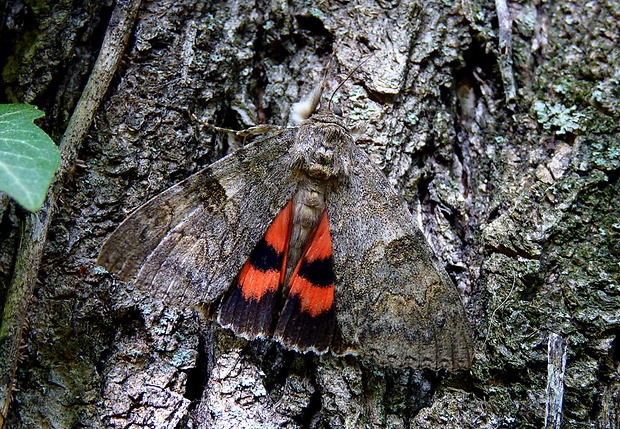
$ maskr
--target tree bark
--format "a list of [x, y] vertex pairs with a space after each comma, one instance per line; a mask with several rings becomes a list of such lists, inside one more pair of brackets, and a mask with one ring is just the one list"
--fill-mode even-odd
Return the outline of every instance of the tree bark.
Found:
[[[8, 427], [467, 427], [619, 427], [616, 334], [620, 328], [619, 266], [620, 76], [620, 8], [615, 1], [531, 2], [321, 2], [311, 6], [304, 2], [206, 2], [158, 0], [142, 4], [128, 49], [65, 186], [45, 244], [39, 279], [26, 313], [28, 318], [8, 420]], [[471, 370], [452, 374], [385, 368], [351, 357], [299, 355], [268, 341], [245, 342], [199, 316], [193, 308], [173, 308], [96, 268], [96, 257], [103, 241], [129, 212], [156, 194], [243, 144], [204, 127], [203, 122], [238, 130], [262, 122], [287, 125], [291, 105], [314, 89], [333, 54], [335, 60], [327, 88], [332, 92], [350, 71], [354, 73], [334, 95], [363, 147], [402, 194], [461, 293], [476, 333], [476, 355]], [[79, 96], [108, 23], [110, 4], [61, 3], [46, 10], [18, 2], [6, 6], [1, 34], [12, 43], [3, 47], [3, 98], [10, 102], [32, 102], [47, 110], [45, 128], [59, 137]], [[0, 272], [2, 298], [6, 295], [26, 215], [5, 198], [1, 199]]]

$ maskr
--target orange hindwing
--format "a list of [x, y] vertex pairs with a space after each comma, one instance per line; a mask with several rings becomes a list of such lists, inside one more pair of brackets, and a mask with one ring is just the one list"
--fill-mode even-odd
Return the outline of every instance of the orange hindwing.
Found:
[[235, 280], [233, 285], [224, 298], [219, 311], [218, 320], [222, 326], [231, 328], [238, 334], [251, 339], [260, 336], [264, 336], [270, 333], [277, 310], [276, 305], [278, 298], [278, 293], [283, 279], [290, 236], [292, 212], [292, 200], [280, 212], [267, 230], [264, 236], [255, 247]]
[[326, 351], [332, 343], [336, 330], [336, 323], [334, 303], [334, 275], [332, 259], [332, 243], [327, 213], [325, 208], [314, 234], [309, 241], [304, 252], [291, 277], [289, 293], [287, 297], [275, 330], [274, 336], [287, 346], [303, 350], [313, 349], [318, 352]]

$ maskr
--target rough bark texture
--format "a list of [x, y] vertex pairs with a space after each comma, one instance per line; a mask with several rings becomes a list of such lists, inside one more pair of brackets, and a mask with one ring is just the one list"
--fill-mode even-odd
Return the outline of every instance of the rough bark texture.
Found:
[[[543, 2], [321, 2], [311, 6], [303, 2], [207, 2], [155, 0], [142, 5], [131, 46], [103, 104], [64, 191], [47, 242], [38, 285], [28, 310], [29, 323], [8, 423], [10, 427], [472, 427], [540, 427], [556, 418], [545, 413], [558, 409], [558, 397], [548, 394], [548, 376], [563, 377], [563, 427], [619, 427], [618, 334], [620, 327], [620, 186], [618, 180], [620, 168], [620, 7], [615, 0]], [[353, 127], [360, 129], [358, 142], [382, 168], [420, 218], [422, 228], [462, 293], [477, 333], [476, 359], [470, 372], [451, 374], [392, 370], [350, 358], [301, 356], [266, 342], [245, 343], [200, 318], [192, 308], [180, 309], [138, 297], [136, 291], [94, 267], [101, 243], [126, 214], [157, 193], [234, 149], [237, 143], [204, 127], [193, 115], [216, 125], [240, 129], [261, 122], [286, 124], [291, 105], [314, 88], [333, 51], [337, 61], [329, 84], [332, 89], [372, 51], [373, 55], [334, 96]], [[3, 100], [35, 103], [47, 111], [45, 126], [55, 138], [62, 132], [100, 46], [111, 4], [64, 1], [53, 6], [16, 2], [6, 5], [0, 27]], [[2, 197], [0, 245], [0, 297], [5, 297], [13, 266], [24, 212]], [[549, 369], [550, 334], [566, 346], [566, 371]]]

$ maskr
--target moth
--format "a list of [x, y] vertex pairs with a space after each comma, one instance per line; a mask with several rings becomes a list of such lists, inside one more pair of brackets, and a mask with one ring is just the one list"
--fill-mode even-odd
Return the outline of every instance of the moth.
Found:
[[408, 208], [365, 152], [357, 147], [344, 119], [329, 108], [329, 103], [321, 100], [325, 79], [308, 100], [301, 124], [272, 130], [151, 199], [130, 215], [109, 237], [100, 251], [98, 263], [125, 282], [135, 278], [136, 286], [173, 305], [216, 306], [218, 323], [245, 338], [272, 337], [287, 347], [301, 352], [357, 354], [383, 366], [456, 370], [469, 368], [473, 355], [471, 333], [459, 294], [445, 270], [435, 257]]

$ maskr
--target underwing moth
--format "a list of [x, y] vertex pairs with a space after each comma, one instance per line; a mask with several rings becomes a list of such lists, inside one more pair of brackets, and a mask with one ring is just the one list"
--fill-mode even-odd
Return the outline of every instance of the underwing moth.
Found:
[[309, 98], [303, 120], [299, 125], [274, 129], [151, 199], [130, 215], [104, 243], [97, 262], [125, 282], [135, 278], [137, 287], [168, 303], [185, 306], [216, 306], [218, 323], [245, 338], [272, 337], [289, 348], [303, 352], [357, 354], [384, 366], [456, 370], [469, 368], [473, 356], [471, 332], [458, 291], [428, 245], [407, 206], [365, 152], [357, 147], [344, 119], [332, 111], [321, 99], [322, 85]]

